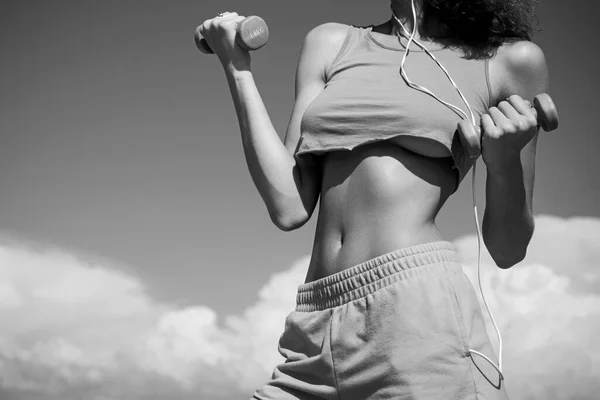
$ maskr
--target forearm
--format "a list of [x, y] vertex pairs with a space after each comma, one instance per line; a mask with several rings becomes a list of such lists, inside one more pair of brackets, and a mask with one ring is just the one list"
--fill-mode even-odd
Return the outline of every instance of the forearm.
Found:
[[488, 168], [486, 184], [486, 205], [482, 229], [484, 241], [492, 257], [500, 268], [508, 268], [519, 262], [525, 257], [526, 251], [534, 230], [534, 222], [530, 202], [527, 197], [523, 175], [523, 166], [518, 156], [511, 160], [507, 160], [506, 164], [500, 168]]
[[295, 215], [302, 212], [302, 204], [299, 193], [300, 179], [299, 172], [295, 165], [295, 160], [286, 148], [273, 126], [251, 73], [249, 69], [242, 71], [226, 71], [227, 79], [235, 107], [239, 123], [245, 157], [252, 179], [264, 202], [272, 219], [276, 224], [284, 218], [291, 218]]

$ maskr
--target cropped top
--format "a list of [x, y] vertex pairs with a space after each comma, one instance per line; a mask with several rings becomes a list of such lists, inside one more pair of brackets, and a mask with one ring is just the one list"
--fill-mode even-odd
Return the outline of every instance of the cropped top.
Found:
[[[458, 123], [463, 117], [431, 96], [408, 86], [400, 74], [400, 66], [405, 49], [404, 44], [397, 37], [372, 32], [373, 26], [365, 27], [350, 26], [345, 40], [336, 58], [326, 73], [326, 84], [324, 90], [310, 103], [301, 119], [301, 135], [293, 156], [297, 159], [310, 154], [321, 155], [327, 152], [352, 149], [363, 144], [386, 140], [401, 136], [421, 137], [439, 142], [448, 149], [448, 156], [452, 158], [457, 179], [455, 190], [474, 163], [463, 149], [459, 136], [456, 132]], [[488, 60], [464, 59], [461, 53], [431, 42], [422, 42], [435, 56], [447, 70], [469, 103], [477, 120], [487, 111], [492, 103], [489, 76]], [[420, 47], [412, 43], [404, 68], [410, 80], [431, 90], [436, 96], [458, 107], [468, 113], [467, 107], [456, 90], [442, 70]]]

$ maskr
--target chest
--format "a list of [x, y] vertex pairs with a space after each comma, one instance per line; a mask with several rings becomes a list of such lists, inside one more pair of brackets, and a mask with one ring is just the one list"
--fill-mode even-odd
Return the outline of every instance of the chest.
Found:
[[[458, 122], [464, 118], [461, 114], [445, 105], [433, 96], [410, 86], [400, 72], [401, 53], [395, 58], [350, 58], [331, 72], [324, 91], [309, 105], [302, 120], [302, 131], [314, 131], [341, 136], [365, 135], [375, 137], [405, 135], [432, 139], [448, 147], [452, 140]], [[477, 117], [487, 110], [489, 102], [489, 89], [486, 61], [457, 60], [446, 56], [440, 60], [463, 93]], [[428, 89], [439, 98], [456, 106], [468, 113], [467, 106], [442, 69], [424, 53], [411, 54], [404, 67], [406, 75], [412, 82]], [[394, 140], [415, 147], [415, 140], [395, 137]], [[436, 143], [430, 143], [427, 147], [436, 148]], [[431, 150], [440, 156], [440, 151]]]

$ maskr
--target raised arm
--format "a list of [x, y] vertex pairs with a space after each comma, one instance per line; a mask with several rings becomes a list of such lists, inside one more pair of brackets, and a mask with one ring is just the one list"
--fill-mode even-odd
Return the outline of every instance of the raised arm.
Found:
[[[486, 206], [482, 228], [483, 238], [490, 253], [500, 268], [508, 268], [521, 261], [525, 256], [534, 230], [533, 207], [533, 189], [534, 185], [536, 148], [539, 128], [535, 119], [530, 113], [529, 108], [524, 102], [531, 101], [538, 94], [547, 92], [549, 84], [547, 66], [543, 52], [538, 46], [530, 42], [521, 41], [500, 49], [497, 56], [498, 60], [493, 74], [499, 77], [497, 89], [498, 98], [507, 100], [490, 109], [490, 116], [486, 117], [489, 129], [496, 139], [487, 141], [489, 146], [494, 141], [507, 151], [498, 151], [495, 159], [490, 155], [486, 161], [487, 170], [486, 191]], [[511, 146], [520, 141], [527, 144]], [[484, 128], [487, 124], [482, 117]]]
[[300, 120], [306, 108], [313, 99], [323, 91], [325, 84], [325, 70], [335, 56], [332, 52], [342, 24], [326, 24], [316, 27], [307, 34], [301, 51], [296, 77], [296, 91], [295, 102], [284, 143], [280, 138], [273, 126], [255, 83], [250, 66], [250, 56], [235, 44], [235, 28], [238, 22], [245, 18], [237, 15], [233, 17], [206, 21], [203, 25], [201, 32], [217, 55], [223, 65], [238, 118], [246, 161], [253, 181], [263, 200], [273, 223], [282, 230], [287, 231], [296, 229], [308, 221], [314, 210], [320, 193], [321, 173], [318, 166], [308, 163], [296, 163], [293, 154], [300, 136]]
[[[289, 154], [293, 155], [301, 135], [301, 118], [309, 105], [324, 89], [326, 82], [325, 74], [339, 51], [345, 39], [348, 30], [347, 26], [336, 23], [326, 23], [312, 29], [306, 36], [301, 50], [296, 73], [295, 88], [295, 102], [288, 126], [284, 142], [286, 148]], [[289, 229], [294, 229], [304, 224], [310, 217], [316, 205], [320, 191], [322, 174], [321, 166], [312, 162], [309, 158], [304, 158], [295, 165], [292, 172], [294, 179], [306, 192], [302, 199], [303, 205], [301, 212], [286, 221]]]

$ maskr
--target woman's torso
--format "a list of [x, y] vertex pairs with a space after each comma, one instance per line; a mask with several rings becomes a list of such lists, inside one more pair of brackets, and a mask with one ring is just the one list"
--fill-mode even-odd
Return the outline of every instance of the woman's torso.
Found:
[[[404, 53], [403, 48], [392, 36], [374, 33], [369, 29], [353, 27], [347, 42], [329, 71], [328, 82], [324, 91], [307, 109], [299, 149], [306, 153], [321, 154], [322, 180], [320, 205], [310, 264], [305, 282], [309, 282], [332, 274], [393, 250], [421, 243], [440, 240], [441, 236], [434, 219], [470, 166], [456, 149], [457, 139], [454, 135], [455, 125], [462, 118], [429, 96], [408, 87], [400, 75], [400, 63]], [[433, 51], [464, 93], [477, 117], [490, 107], [490, 90], [486, 60], [463, 60], [458, 53], [438, 46]], [[423, 52], [412, 51], [412, 46], [405, 67], [410, 79], [428, 88], [445, 100], [468, 111], [457, 92], [438, 66]], [[369, 98], [376, 107], [370, 109]], [[454, 170], [460, 163], [461, 173]]]

